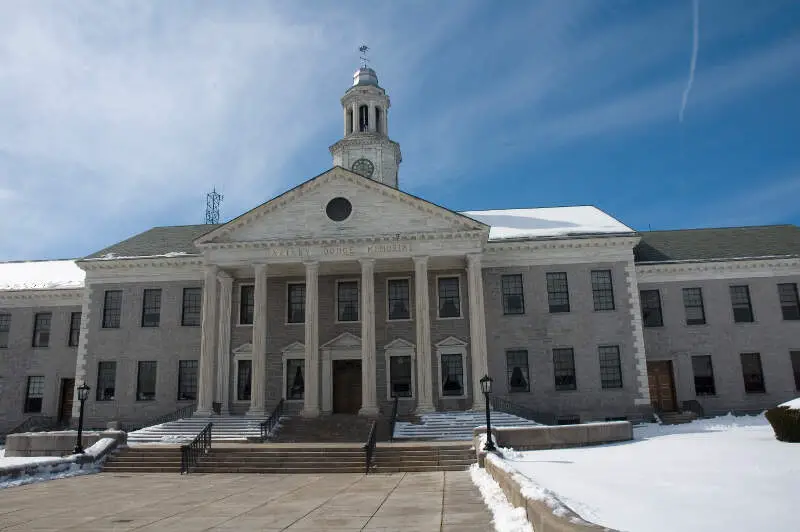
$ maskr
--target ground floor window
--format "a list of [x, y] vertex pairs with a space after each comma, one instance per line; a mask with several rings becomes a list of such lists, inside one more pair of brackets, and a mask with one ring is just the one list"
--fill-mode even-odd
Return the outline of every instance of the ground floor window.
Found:
[[389, 357], [390, 389], [390, 395], [393, 397], [412, 397], [412, 382], [411, 357], [406, 355], [402, 356], [396, 355]]
[[561, 391], [576, 389], [576, 376], [574, 358], [574, 352], [572, 348], [558, 348], [553, 350], [554, 375], [555, 389]]
[[156, 392], [156, 385], [157, 365], [157, 361], [138, 361], [137, 393], [137, 401], [150, 401], [155, 400]]
[[304, 359], [286, 359], [286, 400], [300, 400], [304, 399]]
[[601, 379], [601, 385], [603, 389], [612, 388], [622, 388], [621, 366], [620, 359], [620, 352], [618, 346], [600, 346], [599, 352]]
[[96, 395], [96, 401], [110, 401], [115, 399], [115, 387], [116, 365], [116, 361], [102, 361], [98, 363], [98, 371]]
[[795, 385], [797, 390], [800, 390], [800, 351], [791, 351], [790, 355], [793, 369]]
[[40, 413], [42, 410], [42, 405], [44, 390], [44, 376], [30, 376], [27, 378], [26, 395], [24, 409], [24, 413]]
[[464, 391], [463, 381], [464, 383], [463, 354], [441, 354], [442, 389], [442, 396], [464, 396]]
[[746, 393], [765, 393], [765, 388], [763, 370], [759, 353], [741, 353], [741, 360], [744, 384]]
[[177, 399], [180, 401], [187, 400], [197, 400], [198, 374], [198, 360], [179, 360], [178, 393]]
[[237, 401], [250, 401], [251, 397], [252, 365], [252, 360], [238, 360], [237, 365]]
[[528, 350], [511, 350], [506, 352], [507, 370], [506, 368], [508, 388], [509, 392], [530, 392], [529, 377]]
[[694, 375], [694, 380], [696, 395], [715, 395], [715, 386], [711, 355], [692, 356], [692, 363]]

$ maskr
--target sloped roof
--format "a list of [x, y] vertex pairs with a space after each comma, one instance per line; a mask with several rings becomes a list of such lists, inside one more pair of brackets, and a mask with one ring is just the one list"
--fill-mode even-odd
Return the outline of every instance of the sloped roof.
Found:
[[84, 286], [85, 272], [76, 265], [74, 260], [54, 260], [50, 261], [25, 261], [0, 263], [0, 290], [39, 290], [80, 288]]
[[581, 236], [601, 234], [616, 234], [633, 233], [634, 231], [608, 214], [594, 206], [571, 206], [564, 207], [475, 211], [467, 211], [460, 213], [491, 226], [489, 240], [523, 239], [568, 236]]
[[662, 262], [724, 260], [777, 257], [800, 256], [800, 227], [792, 225], [774, 225], [725, 228], [695, 229], [640, 232], [641, 240], [634, 251], [636, 262]]
[[156, 227], [101, 250], [86, 257], [84, 259], [104, 259], [131, 257], [140, 257], [189, 254], [200, 254], [193, 242], [196, 238], [220, 226], [222, 224], [201, 224], [199, 225], [169, 226]]

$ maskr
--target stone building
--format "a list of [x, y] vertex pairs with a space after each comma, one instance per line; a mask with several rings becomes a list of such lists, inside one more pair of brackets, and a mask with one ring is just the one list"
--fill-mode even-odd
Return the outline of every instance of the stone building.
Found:
[[371, 416], [387, 412], [396, 395], [403, 413], [484, 408], [478, 380], [487, 373], [495, 379], [495, 394], [539, 412], [543, 421], [560, 422], [649, 417], [653, 411], [679, 411], [693, 400], [708, 413], [760, 410], [795, 396], [800, 385], [800, 306], [796, 284], [800, 278], [800, 231], [794, 225], [638, 233], [595, 207], [575, 207], [455, 212], [402, 191], [399, 179], [400, 147], [389, 138], [389, 98], [371, 68], [360, 68], [342, 99], [344, 137], [330, 147], [334, 167], [224, 224], [156, 227], [75, 261], [0, 263], [0, 432], [35, 414], [66, 419], [77, 414], [73, 385], [84, 381], [93, 388], [85, 409], [91, 425], [113, 420], [142, 422], [194, 403], [198, 413], [265, 417], [282, 398], [291, 413], [312, 417], [341, 412]]

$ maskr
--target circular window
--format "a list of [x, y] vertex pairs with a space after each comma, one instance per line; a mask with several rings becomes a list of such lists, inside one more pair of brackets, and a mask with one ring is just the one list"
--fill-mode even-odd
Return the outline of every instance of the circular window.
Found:
[[339, 222], [343, 221], [349, 217], [352, 212], [352, 204], [346, 198], [338, 197], [329, 201], [326, 207], [326, 213], [329, 218], [334, 221]]

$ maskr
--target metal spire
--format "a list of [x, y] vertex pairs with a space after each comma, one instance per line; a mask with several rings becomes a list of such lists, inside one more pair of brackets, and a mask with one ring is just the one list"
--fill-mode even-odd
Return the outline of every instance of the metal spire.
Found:
[[360, 60], [361, 58], [361, 67], [363, 68], [367, 68], [367, 65], [369, 61], [367, 54], [369, 48], [366, 44], [362, 44], [359, 48], [359, 50], [361, 53]]

